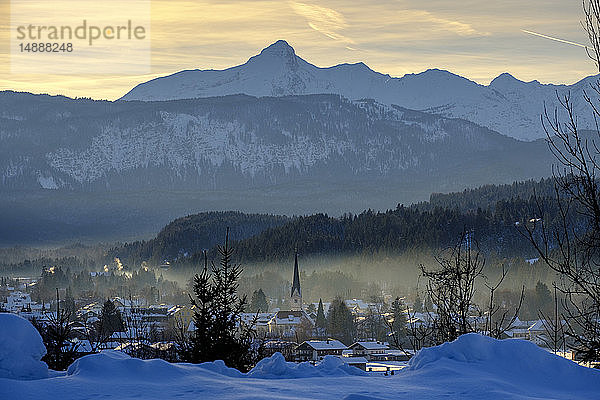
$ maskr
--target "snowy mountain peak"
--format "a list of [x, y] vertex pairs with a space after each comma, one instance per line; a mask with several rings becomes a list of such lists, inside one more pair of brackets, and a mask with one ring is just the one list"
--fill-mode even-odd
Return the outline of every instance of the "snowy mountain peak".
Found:
[[491, 81], [490, 86], [492, 88], [497, 88], [513, 86], [516, 84], [523, 84], [524, 82], [516, 78], [509, 73], [507, 72], [501, 74], [495, 78]]
[[420, 73], [406, 75], [396, 78], [372, 70], [362, 62], [352, 64], [346, 63], [328, 67], [318, 67], [302, 59], [285, 40], [278, 40], [251, 58], [244, 64], [221, 70], [201, 70], [185, 71], [139, 84], [120, 100], [132, 100], [151, 101], [202, 98], [235, 94], [245, 94], [258, 97], [312, 94], [338, 94], [351, 100], [364, 99], [374, 99], [380, 103], [425, 111], [446, 117], [465, 119], [495, 131], [522, 140], [534, 140], [546, 136], [538, 118], [544, 111], [544, 104], [555, 108], [556, 92], [564, 93], [572, 89], [582, 127], [587, 129], [596, 126], [581, 96], [583, 91], [590, 82], [590, 77], [572, 86], [541, 84], [536, 81], [524, 82], [507, 73], [501, 74], [486, 86], [445, 70], [432, 68]]
[[248, 63], [255, 63], [263, 61], [267, 63], [281, 63], [289, 65], [298, 65], [298, 58], [293, 48], [284, 40], [278, 40], [278, 41], [265, 48], [257, 55], [250, 58]]
[[422, 76], [433, 77], [454, 78], [459, 78], [464, 80], [468, 80], [468, 79], [458, 75], [446, 70], [435, 68], [431, 68], [419, 73], [415, 74], [411, 74], [409, 75]]
[[295, 50], [284, 40], [279, 40], [263, 49], [260, 54], [263, 55], [270, 55], [282, 57], [287, 58], [295, 55]]

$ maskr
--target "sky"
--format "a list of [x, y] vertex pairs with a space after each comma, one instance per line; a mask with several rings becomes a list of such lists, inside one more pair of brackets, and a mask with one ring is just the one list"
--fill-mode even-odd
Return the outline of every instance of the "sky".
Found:
[[[498, 2], [475, 0], [430, 0], [424, 1], [402, 0], [324, 0], [320, 1], [220, 0], [201, 1], [149, 0], [151, 11], [151, 64], [145, 73], [118, 72], [102, 73], [71, 72], [64, 68], [57, 75], [50, 65], [36, 73], [11, 72], [9, 51], [11, 2], [0, 0], [0, 89], [114, 100], [122, 96], [138, 83], [186, 69], [221, 69], [241, 64], [278, 39], [286, 39], [300, 57], [322, 68], [342, 63], [363, 62], [376, 71], [398, 77], [432, 68], [445, 69], [482, 84], [487, 84], [500, 73], [507, 72], [524, 81], [537, 80], [544, 83], [573, 83], [597, 71], [582, 47], [551, 40], [524, 32], [530, 31], [586, 45], [587, 39], [580, 23], [583, 17], [580, 2], [571, 0], [505, 0]], [[128, 1], [106, 0], [102, 3], [113, 3], [114, 15], [127, 15]], [[56, 10], [69, 10], [70, 1], [56, 0], [51, 3]], [[47, 4], [49, 0], [39, 0], [39, 4]], [[35, 6], [36, 0], [26, 0]]]

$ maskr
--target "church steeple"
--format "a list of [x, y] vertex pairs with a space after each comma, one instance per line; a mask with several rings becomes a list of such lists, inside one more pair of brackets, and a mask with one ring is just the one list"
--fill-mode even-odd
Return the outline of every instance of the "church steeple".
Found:
[[298, 264], [298, 253], [296, 249], [295, 254], [295, 258], [293, 278], [293, 282], [291, 290], [291, 307], [292, 311], [302, 311], [302, 297], [300, 283]]

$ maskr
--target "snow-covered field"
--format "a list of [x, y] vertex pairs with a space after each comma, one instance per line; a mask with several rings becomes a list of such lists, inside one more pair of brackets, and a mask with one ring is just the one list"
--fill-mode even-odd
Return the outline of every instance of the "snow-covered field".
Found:
[[464, 335], [454, 342], [420, 351], [409, 363], [408, 367], [392, 376], [369, 374], [343, 364], [335, 358], [327, 358], [319, 365], [286, 363], [280, 353], [264, 360], [247, 374], [228, 368], [220, 361], [200, 365], [170, 364], [161, 360], [138, 360], [113, 351], [83, 357], [71, 365], [66, 373], [50, 373], [47, 378], [35, 379], [45, 375], [39, 363], [39, 339], [20, 318], [9, 314], [0, 314], [0, 399], [299, 399], [345, 399], [350, 400], [387, 399], [600, 399], [600, 371], [588, 369], [549, 353], [526, 341], [516, 340], [500, 341], [474, 334]]

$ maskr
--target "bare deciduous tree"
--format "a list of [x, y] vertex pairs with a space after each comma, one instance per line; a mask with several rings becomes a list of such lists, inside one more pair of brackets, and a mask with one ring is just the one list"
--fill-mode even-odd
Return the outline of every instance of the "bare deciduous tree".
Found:
[[427, 294], [435, 308], [435, 315], [433, 322], [437, 343], [441, 343], [454, 340], [463, 334], [477, 331], [472, 317], [478, 308], [474, 302], [475, 286], [476, 280], [483, 277], [483, 269], [486, 261], [478, 250], [472, 250], [472, 233], [463, 231], [459, 243], [449, 251], [448, 256], [435, 258], [440, 267], [431, 271], [421, 265], [421, 273], [427, 280]]
[[565, 338], [564, 325], [561, 314], [559, 310], [559, 301], [557, 293], [557, 287], [554, 283], [554, 294], [553, 298], [554, 302], [553, 314], [551, 318], [542, 311], [538, 311], [544, 327], [545, 335], [541, 338], [546, 347], [556, 353], [560, 351], [564, 351], [566, 346]]
[[512, 317], [509, 318], [510, 311], [507, 307], [502, 307], [496, 303], [495, 296], [496, 290], [499, 289], [507, 274], [507, 271], [503, 265], [501, 275], [496, 284], [492, 286], [486, 282], [485, 285], [488, 289], [490, 293], [486, 316], [485, 317], [485, 333], [489, 336], [497, 339], [502, 338], [505, 332], [512, 327], [517, 318], [519, 312], [523, 303], [524, 297], [525, 286], [522, 286], [518, 304], [512, 313]]
[[78, 343], [72, 341], [73, 337], [73, 318], [70, 310], [61, 309], [60, 304], [59, 292], [57, 287], [56, 292], [56, 313], [51, 312], [46, 315], [48, 321], [44, 324], [39, 321], [33, 320], [32, 323], [40, 333], [47, 349], [47, 353], [42, 360], [47, 363], [50, 368], [57, 370], [65, 370], [77, 357]]
[[[600, 133], [598, 122], [600, 111], [598, 100], [600, 96], [600, 81], [595, 81], [584, 94], [583, 98], [596, 123], [596, 132], [590, 133], [579, 128], [578, 119], [570, 94], [557, 95], [559, 103], [558, 109], [545, 111], [541, 119], [546, 132], [548, 146], [558, 162], [553, 168], [556, 196], [560, 213], [560, 223], [558, 227], [550, 229], [544, 220], [534, 220], [532, 224], [525, 226], [526, 233], [542, 259], [559, 277], [557, 288], [563, 295], [562, 306], [565, 323], [564, 331], [570, 346], [584, 360], [591, 361], [600, 359], [600, 196], [597, 176], [600, 171], [600, 150], [597, 143]], [[583, 0], [585, 20], [581, 22], [590, 42], [587, 52], [600, 72], [600, 0]]]
[[[440, 267], [434, 270], [429, 270], [421, 266], [422, 275], [427, 279], [427, 297], [431, 300], [434, 310], [427, 310], [436, 344], [454, 340], [461, 335], [472, 332], [480, 332], [496, 338], [500, 338], [509, 329], [516, 319], [524, 298], [524, 287], [522, 288], [518, 305], [512, 311], [495, 303], [495, 293], [502, 283], [507, 273], [503, 266], [500, 277], [496, 284], [490, 285], [484, 273], [485, 260], [477, 244], [473, 239], [473, 232], [464, 231], [461, 236], [459, 243], [454, 247], [450, 249], [447, 255], [436, 259]], [[480, 307], [475, 301], [476, 289], [488, 288], [490, 293], [487, 307]]]

